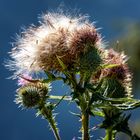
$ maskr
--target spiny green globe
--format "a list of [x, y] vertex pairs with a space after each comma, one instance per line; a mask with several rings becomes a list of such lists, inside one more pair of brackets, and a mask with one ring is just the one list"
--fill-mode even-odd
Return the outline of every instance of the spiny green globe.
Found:
[[19, 103], [21, 107], [22, 106], [26, 108], [31, 108], [37, 106], [40, 102], [41, 101], [45, 101], [47, 97], [48, 91], [49, 93], [49, 89], [48, 85], [41, 83], [36, 84], [32, 84], [28, 83], [30, 84], [23, 86], [22, 87], [18, 89], [16, 97], [16, 102], [18, 105]]

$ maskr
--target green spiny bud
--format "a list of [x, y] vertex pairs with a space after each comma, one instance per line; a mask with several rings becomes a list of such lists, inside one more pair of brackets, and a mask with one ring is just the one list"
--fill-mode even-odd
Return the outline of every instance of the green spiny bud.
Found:
[[16, 99], [16, 103], [18, 103], [26, 108], [31, 108], [35, 106], [39, 103], [40, 100], [39, 91], [36, 87], [32, 86], [23, 86], [25, 87], [20, 87], [22, 88], [18, 89], [17, 93], [18, 92]]
[[126, 93], [127, 95], [125, 88], [122, 83], [114, 78], [104, 78], [102, 84], [101, 88], [102, 92], [102, 93], [106, 94], [107, 97], [116, 98], [121, 98], [125, 97]]
[[91, 46], [90, 47], [90, 43], [88, 47], [87, 45], [87, 50], [82, 54], [80, 55], [79, 60], [79, 67], [82, 72], [86, 72], [86, 71], [88, 72], [92, 72], [97, 69], [98, 65], [99, 67], [102, 61], [101, 54], [101, 53], [98, 49]]
[[24, 106], [26, 108], [31, 108], [37, 106], [41, 100], [46, 100], [48, 92], [49, 92], [49, 86], [43, 83], [39, 83], [35, 84], [30, 83], [28, 84], [24, 86], [23, 86], [17, 90], [16, 100], [15, 98], [15, 100], [17, 104], [20, 104], [20, 106]]

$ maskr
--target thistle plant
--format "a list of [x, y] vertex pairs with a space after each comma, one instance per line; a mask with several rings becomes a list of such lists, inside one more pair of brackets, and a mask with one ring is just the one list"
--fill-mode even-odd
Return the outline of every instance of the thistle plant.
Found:
[[[37, 115], [41, 116], [47, 120], [56, 139], [57, 140], [61, 139], [55, 118], [55, 109], [61, 101], [65, 100], [72, 103], [76, 102], [81, 114], [75, 115], [80, 117], [81, 126], [82, 140], [90, 140], [91, 138], [90, 120], [97, 116], [102, 117], [104, 121], [100, 124], [98, 129], [105, 129], [106, 133], [104, 140], [115, 140], [115, 137], [118, 132], [122, 132], [128, 134], [132, 140], [136, 140], [140, 139], [137, 135], [132, 133], [129, 127], [128, 123], [130, 116], [125, 114], [125, 111], [134, 109], [140, 106], [140, 102], [138, 99], [134, 99], [131, 93], [132, 91], [132, 86], [131, 82], [132, 78], [132, 74], [129, 69], [127, 63], [127, 57], [123, 52], [121, 53], [116, 52], [112, 49], [106, 49], [104, 43], [100, 34], [93, 23], [90, 22], [86, 16], [79, 16], [75, 17], [58, 12], [59, 13], [48, 13], [43, 15], [39, 26], [37, 27], [33, 25], [24, 31], [17, 37], [17, 41], [13, 44], [13, 48], [10, 53], [11, 58], [6, 65], [9, 69], [14, 71], [13, 78], [17, 78], [19, 87], [17, 91], [15, 102], [23, 108], [29, 109], [31, 108], [37, 110]], [[70, 95], [59, 96], [55, 94], [51, 95], [50, 91], [51, 89], [51, 83], [57, 80], [61, 80], [70, 87], [71, 91]]]

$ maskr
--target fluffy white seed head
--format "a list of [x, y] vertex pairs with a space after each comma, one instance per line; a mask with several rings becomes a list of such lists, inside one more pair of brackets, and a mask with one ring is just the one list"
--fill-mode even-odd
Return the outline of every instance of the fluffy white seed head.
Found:
[[[10, 69], [14, 70], [16, 75], [29, 72], [28, 73], [36, 72], [44, 70], [53, 71], [57, 71], [61, 72], [62, 68], [58, 62], [57, 56], [60, 58], [67, 67], [68, 68], [73, 67], [78, 58], [77, 57], [79, 53], [79, 51], [83, 52], [83, 45], [79, 44], [83, 42], [81, 41], [83, 40], [76, 40], [75, 37], [77, 36], [81, 39], [86, 39], [84, 41], [88, 41], [88, 37], [90, 42], [91, 42], [96, 46], [101, 43], [101, 39], [95, 28], [93, 24], [89, 22], [87, 18], [82, 16], [76, 17], [70, 17], [72, 16], [56, 13], [49, 13], [42, 16], [42, 21], [38, 27], [32, 26], [26, 30], [22, 32], [20, 36], [18, 36], [17, 41], [12, 45], [14, 46], [11, 52], [10, 53], [12, 59], [13, 60], [9, 61], [8, 65]], [[71, 49], [75, 50], [79, 50], [73, 53]], [[74, 43], [74, 39], [77, 41], [78, 42]], [[72, 43], [77, 45], [71, 46]], [[86, 35], [86, 37], [82, 37], [82, 35]], [[80, 47], [78, 48], [72, 49], [74, 48], [72, 47]], [[77, 34], [79, 34], [80, 32], [81, 36]], [[78, 45], [76, 44], [80, 45], [82, 46], [76, 46]]]

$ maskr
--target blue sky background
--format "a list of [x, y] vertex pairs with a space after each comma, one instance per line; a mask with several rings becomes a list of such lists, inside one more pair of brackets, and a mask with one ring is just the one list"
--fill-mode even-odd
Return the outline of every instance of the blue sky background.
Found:
[[[77, 9], [83, 14], [90, 14], [90, 21], [97, 21], [96, 26], [98, 27], [102, 27], [101, 33], [106, 41], [109, 41], [117, 37], [119, 33], [123, 32], [123, 26], [121, 26], [121, 21], [125, 20], [129, 25], [129, 21], [130, 22], [140, 21], [140, 0], [63, 0], [65, 1], [57, 0], [0, 0], [0, 90], [0, 140], [54, 140], [51, 133], [48, 129], [48, 125], [46, 121], [42, 119], [35, 117], [35, 111], [31, 110], [23, 110], [19, 109], [17, 105], [13, 101], [15, 97], [15, 91], [17, 87], [16, 81], [9, 80], [5, 79], [13, 74], [4, 68], [3, 63], [5, 62], [3, 61], [9, 58], [8, 53], [11, 49], [10, 42], [13, 42], [16, 33], [20, 33], [22, 26], [28, 27], [29, 25], [33, 23], [36, 25], [38, 24], [38, 15], [47, 11], [52, 10], [56, 10], [60, 5], [64, 5], [63, 9], [70, 9], [71, 12], [73, 9]], [[61, 112], [57, 115], [58, 125], [61, 130], [60, 132], [63, 140], [71, 140], [74, 136], [77, 137], [81, 134], [77, 132], [80, 127], [78, 122], [78, 118], [76, 118], [69, 113], [69, 110], [74, 111], [74, 105], [68, 104], [64, 102], [58, 107], [57, 112]], [[66, 92], [67, 88], [61, 86], [62, 82], [57, 82], [53, 84], [54, 88], [53, 92], [57, 92], [58, 94], [62, 94]], [[92, 138], [95, 139], [99, 138], [101, 131], [97, 133], [96, 130]], [[96, 119], [92, 122], [95, 123], [100, 120]], [[133, 115], [132, 118], [136, 118], [137, 112], [136, 115]], [[118, 28], [114, 28], [115, 25]]]

